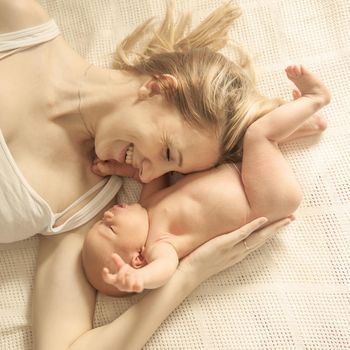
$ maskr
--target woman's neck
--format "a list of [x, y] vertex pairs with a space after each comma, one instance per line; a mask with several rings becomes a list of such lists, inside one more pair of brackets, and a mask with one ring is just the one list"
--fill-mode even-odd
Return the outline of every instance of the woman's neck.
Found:
[[70, 55], [65, 51], [65, 57], [55, 57], [56, 62], [51, 65], [55, 68], [49, 72], [51, 79], [52, 92], [49, 105], [50, 110], [48, 114], [50, 118], [63, 127], [69, 132], [73, 133], [78, 141], [85, 141], [93, 139], [98, 121], [106, 115], [109, 115], [117, 110], [118, 106], [118, 101], [124, 96], [129, 93], [132, 84], [128, 84], [131, 80], [127, 75], [115, 70], [99, 68], [87, 62], [74, 52]]
[[137, 75], [129, 72], [117, 70], [100, 68], [91, 64], [78, 55], [75, 51], [66, 46], [59, 50], [55, 50], [53, 57], [54, 62], [50, 66], [52, 67], [49, 73], [51, 78], [51, 85], [53, 88], [52, 101], [49, 114], [52, 120], [64, 128], [78, 144], [89, 144], [93, 149], [93, 143], [98, 124], [107, 116], [113, 115], [114, 118], [123, 118], [119, 112], [121, 104], [129, 103], [133, 104], [138, 95], [138, 89], [143, 80], [147, 80], [147, 77]]
[[51, 64], [47, 64], [50, 68], [49, 74], [52, 88], [48, 93], [50, 97], [50, 101], [49, 106], [50, 110], [48, 113], [50, 119], [63, 128], [70, 134], [74, 135], [78, 142], [85, 141], [91, 137], [87, 129], [81, 116], [81, 87], [88, 72], [92, 65], [86, 61], [81, 57], [64, 42], [61, 42], [62, 47], [59, 47], [53, 52]]
[[118, 118], [120, 107], [128, 103], [132, 104], [137, 97], [137, 93], [142, 77], [138, 77], [134, 74], [125, 71], [110, 69], [104, 69], [94, 66], [88, 67], [85, 75], [82, 80], [79, 92], [80, 101], [79, 108], [80, 114], [85, 124], [91, 135], [95, 135], [96, 126], [105, 116], [109, 116], [113, 114], [114, 118]]

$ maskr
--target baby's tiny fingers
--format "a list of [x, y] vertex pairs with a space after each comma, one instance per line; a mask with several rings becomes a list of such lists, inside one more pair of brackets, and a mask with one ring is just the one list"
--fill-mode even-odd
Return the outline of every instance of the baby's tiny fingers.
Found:
[[133, 292], [139, 293], [143, 291], [143, 287], [142, 287], [141, 283], [140, 283], [136, 281], [133, 286]]
[[108, 268], [104, 267], [106, 268], [103, 268], [102, 273], [102, 277], [105, 283], [106, 282], [108, 284], [114, 284], [115, 280], [115, 275], [111, 274]]
[[116, 266], [116, 267], [118, 270], [122, 268], [125, 264], [125, 263], [121, 257], [116, 253], [113, 253], [112, 255], [112, 259]]
[[102, 270], [102, 275], [104, 276], [108, 276], [112, 275], [110, 271], [107, 267], [104, 267]]

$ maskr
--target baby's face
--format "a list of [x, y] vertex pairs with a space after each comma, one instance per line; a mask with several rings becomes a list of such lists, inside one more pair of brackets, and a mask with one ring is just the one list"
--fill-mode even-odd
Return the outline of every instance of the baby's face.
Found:
[[100, 255], [106, 258], [110, 256], [114, 252], [118, 253], [125, 261], [126, 263], [130, 263], [129, 258], [130, 260], [132, 254], [140, 249], [145, 245], [148, 233], [149, 223], [147, 210], [137, 203], [132, 204], [119, 204], [114, 206], [105, 212], [102, 219], [95, 224], [88, 233], [85, 241], [85, 245], [100, 253]]

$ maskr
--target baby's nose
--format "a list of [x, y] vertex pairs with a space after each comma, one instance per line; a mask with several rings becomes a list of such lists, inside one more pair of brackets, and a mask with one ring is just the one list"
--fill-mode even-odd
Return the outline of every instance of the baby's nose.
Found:
[[103, 218], [105, 220], [109, 220], [113, 218], [114, 214], [113, 215], [112, 211], [108, 210], [104, 213]]

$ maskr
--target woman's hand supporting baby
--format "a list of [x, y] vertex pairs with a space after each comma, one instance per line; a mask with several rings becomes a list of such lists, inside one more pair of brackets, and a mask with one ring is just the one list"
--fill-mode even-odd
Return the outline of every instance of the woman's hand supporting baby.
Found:
[[236, 230], [226, 234], [221, 235], [207, 242], [198, 248], [189, 255], [181, 260], [177, 271], [186, 273], [189, 277], [198, 279], [198, 285], [208, 278], [236, 264], [245, 258], [249, 254], [259, 248], [275, 235], [278, 230], [287, 225], [295, 218], [293, 216], [275, 222], [259, 230], [267, 222], [267, 218], [258, 218]]
[[[188, 278], [194, 279], [198, 279], [198, 284], [221, 271], [236, 264], [242, 260], [250, 253], [262, 246], [269, 239], [282, 227], [290, 223], [295, 218], [289, 217], [276, 222], [259, 230], [258, 229], [267, 222], [267, 218], [259, 218], [232, 232], [221, 235], [207, 242], [198, 248], [186, 257], [182, 259], [176, 273], [184, 273], [188, 274]], [[115, 271], [113, 274], [108, 268], [104, 268], [102, 273], [104, 281], [122, 291], [139, 293], [145, 288], [157, 288], [165, 283], [162, 279], [159, 283], [160, 272], [154, 271], [154, 267], [150, 269], [149, 279], [143, 270], [147, 268], [135, 269], [125, 262], [118, 254], [115, 253], [111, 256], [115, 264]], [[156, 261], [162, 260], [161, 265], [161, 273], [164, 272], [164, 260], [169, 260], [169, 254], [166, 254], [168, 258], [155, 260]], [[171, 272], [164, 277], [167, 280], [171, 276], [173, 272]], [[177, 261], [175, 257], [175, 261], [172, 267], [176, 269]], [[148, 265], [149, 269], [152, 264]]]

